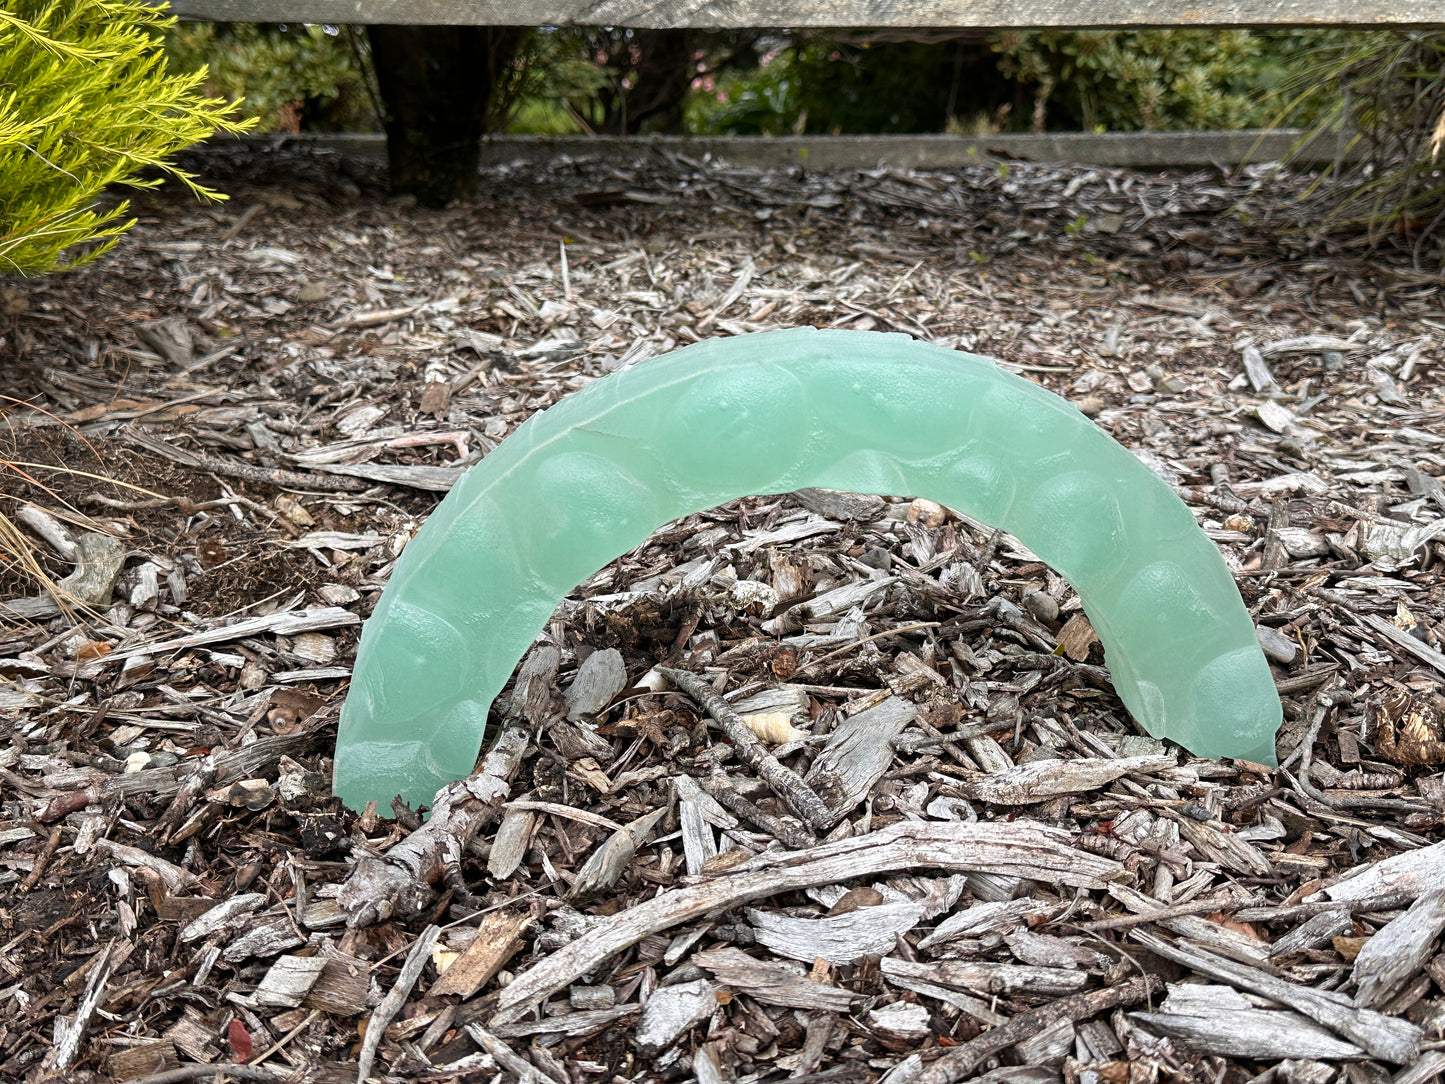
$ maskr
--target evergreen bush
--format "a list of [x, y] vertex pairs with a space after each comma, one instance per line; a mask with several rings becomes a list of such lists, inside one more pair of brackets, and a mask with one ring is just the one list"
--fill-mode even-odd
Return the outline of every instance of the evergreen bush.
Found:
[[816, 134], [862, 132], [928, 132], [982, 129], [1049, 130], [1233, 129], [1267, 124], [1277, 118], [1271, 95], [1299, 70], [1308, 52], [1333, 31], [1250, 32], [1171, 29], [1134, 31], [1012, 30], [991, 36], [963, 32], [951, 40], [922, 42], [860, 39], [856, 32], [803, 35], [782, 40], [754, 72], [728, 75], [690, 104], [689, 119], [695, 130], [725, 134]]
[[761, 65], [748, 72], [727, 71], [695, 97], [688, 110], [690, 128], [703, 133], [740, 135], [851, 134], [886, 132], [941, 132], [956, 116], [997, 112], [1014, 97], [1013, 88], [1000, 77], [986, 40], [977, 34], [956, 42], [932, 43], [856, 40], [830, 35], [809, 34], [780, 40], [763, 53]]
[[187, 22], [174, 25], [166, 35], [166, 51], [172, 68], [183, 72], [206, 66], [205, 94], [235, 101], [240, 116], [254, 119], [263, 131], [274, 132], [380, 130], [365, 35], [354, 27], [316, 24], [267, 24]]
[[229, 118], [229, 105], [197, 93], [207, 73], [168, 74], [160, 35], [174, 21], [143, 0], [11, 0], [0, 12], [0, 274], [36, 274], [75, 267], [107, 251], [132, 224], [125, 201], [105, 209], [97, 200], [112, 183], [151, 188], [171, 176], [188, 185], [200, 197], [224, 199], [166, 160], [180, 150], [219, 131], [236, 132], [245, 126]]
[[1094, 131], [1231, 129], [1264, 126], [1277, 119], [1273, 95], [1299, 70], [1304, 57], [1331, 33], [1326, 31], [1278, 31], [1155, 29], [1135, 31], [1007, 31], [994, 39], [1001, 72], [1028, 90], [1034, 101], [1027, 122], [1036, 131], [1061, 128]]

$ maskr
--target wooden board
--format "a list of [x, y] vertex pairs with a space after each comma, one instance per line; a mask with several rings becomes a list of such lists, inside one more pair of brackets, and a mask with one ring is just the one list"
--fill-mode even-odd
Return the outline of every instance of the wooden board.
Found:
[[170, 8], [183, 18], [225, 21], [277, 22], [520, 25], [610, 25], [644, 27], [752, 28], [761, 27], [939, 27], [974, 28], [1192, 26], [1266, 26], [1445, 27], [1445, 7], [1436, 0], [1367, 0], [1356, 5], [1337, 0], [1208, 0], [1193, 5], [1173, 0], [594, 0], [284, 0], [171, 0]]

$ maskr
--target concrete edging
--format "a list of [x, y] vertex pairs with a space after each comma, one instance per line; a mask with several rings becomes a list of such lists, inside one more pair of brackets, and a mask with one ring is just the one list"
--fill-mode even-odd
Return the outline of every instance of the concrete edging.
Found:
[[[736, 166], [757, 168], [866, 169], [885, 167], [907, 169], [944, 170], [988, 162], [1016, 160], [1132, 168], [1233, 167], [1249, 162], [1280, 161], [1295, 153], [1292, 162], [1296, 167], [1316, 167], [1335, 161], [1348, 141], [1345, 136], [1326, 135], [1311, 139], [1300, 129], [1180, 132], [1007, 134], [956, 136], [939, 134], [757, 137], [649, 136], [494, 136], [483, 141], [481, 159], [483, 166], [522, 161], [536, 163], [559, 157], [599, 157], [619, 161], [639, 161], [660, 153], [721, 160]], [[285, 137], [340, 152], [375, 159], [386, 158], [384, 135], [341, 133]], [[270, 143], [278, 136], [246, 136], [247, 141]]]

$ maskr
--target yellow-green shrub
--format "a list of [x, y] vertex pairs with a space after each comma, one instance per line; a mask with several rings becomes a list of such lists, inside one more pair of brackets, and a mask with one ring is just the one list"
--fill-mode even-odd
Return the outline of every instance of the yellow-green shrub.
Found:
[[194, 177], [166, 161], [178, 151], [219, 131], [235, 132], [244, 126], [230, 119], [228, 103], [198, 94], [206, 73], [167, 74], [160, 33], [174, 21], [141, 0], [10, 0], [0, 11], [0, 274], [35, 274], [74, 267], [107, 251], [132, 224], [125, 201], [104, 209], [96, 204], [105, 187], [119, 183], [149, 188], [172, 176], [188, 184], [200, 197], [223, 198], [199, 185]]

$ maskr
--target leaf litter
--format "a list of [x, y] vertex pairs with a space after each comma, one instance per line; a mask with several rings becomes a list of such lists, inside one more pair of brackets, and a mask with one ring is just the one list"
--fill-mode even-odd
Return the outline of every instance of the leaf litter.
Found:
[[[64, 279], [6, 284], [0, 391], [32, 404], [4, 412], [0, 498], [48, 576], [70, 575], [102, 537], [121, 558], [92, 610], [64, 613], [5, 557], [0, 603], [0, 1079], [29, 1080], [615, 1080], [1112, 1082], [1425, 1082], [1445, 1071], [1444, 753], [1441, 559], [1445, 559], [1439, 282], [1388, 254], [1281, 228], [1301, 179], [1265, 169], [1153, 173], [992, 162], [951, 173], [756, 171], [662, 154], [638, 166], [591, 159], [493, 169], [475, 202], [434, 213], [385, 199], [374, 165], [277, 143], [211, 151], [201, 163], [233, 202], [200, 208], [167, 190], [138, 197], [139, 226], [109, 259]], [[812, 491], [746, 498], [669, 525], [590, 579], [561, 606], [498, 703], [478, 773], [441, 791], [425, 823], [410, 809], [347, 811], [328, 795], [329, 754], [357, 638], [400, 550], [451, 482], [533, 412], [612, 370], [702, 338], [799, 324], [897, 331], [988, 355], [1072, 400], [1173, 486], [1227, 556], [1286, 703], [1279, 767], [1200, 760], [1138, 731], [1114, 695], [1101, 651], [1070, 587], [1015, 540], [926, 501]]]

